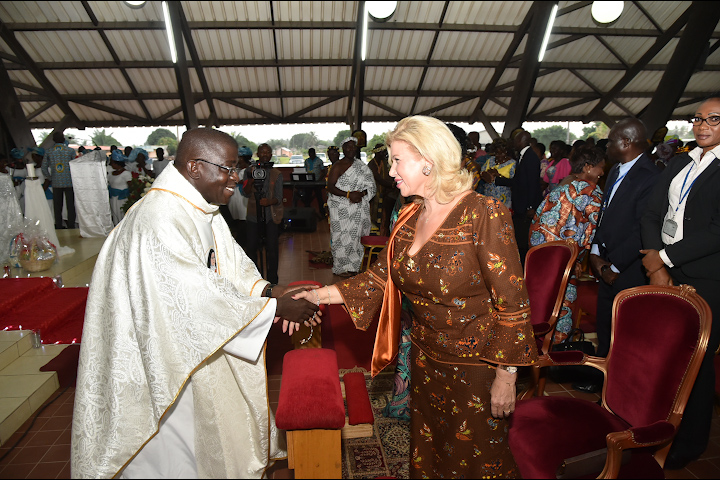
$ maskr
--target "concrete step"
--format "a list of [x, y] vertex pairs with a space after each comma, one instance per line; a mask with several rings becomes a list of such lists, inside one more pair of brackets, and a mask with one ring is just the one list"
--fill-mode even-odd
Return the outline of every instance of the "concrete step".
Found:
[[68, 345], [44, 345], [38, 348], [33, 348], [31, 330], [15, 330], [13, 331], [0, 331], [0, 445], [5, 444], [8, 440], [27, 419], [31, 417], [44, 402], [59, 388], [59, 384], [56, 372], [41, 372], [40, 368], [61, 352]]

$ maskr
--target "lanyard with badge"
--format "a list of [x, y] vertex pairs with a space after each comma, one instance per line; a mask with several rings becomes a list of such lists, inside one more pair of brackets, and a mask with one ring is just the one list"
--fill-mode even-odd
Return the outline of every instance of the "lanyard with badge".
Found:
[[692, 163], [690, 168], [687, 173], [680, 190], [680, 198], [677, 207], [673, 213], [671, 218], [666, 219], [663, 225], [662, 232], [673, 239], [677, 231], [678, 225], [674, 220], [675, 215], [683, 201], [684, 201], [699, 175], [695, 177], [695, 178], [688, 187], [685, 191], [685, 185], [689, 176], [695, 165], [696, 164]]
[[618, 178], [611, 184], [610, 188], [607, 189], [608, 195], [604, 202], [603, 203], [603, 209], [607, 208], [610, 202], [611, 197], [615, 195], [614, 194], [613, 190], [617, 184], [619, 188], [619, 184], [624, 178], [628, 172], [625, 172], [623, 175]]

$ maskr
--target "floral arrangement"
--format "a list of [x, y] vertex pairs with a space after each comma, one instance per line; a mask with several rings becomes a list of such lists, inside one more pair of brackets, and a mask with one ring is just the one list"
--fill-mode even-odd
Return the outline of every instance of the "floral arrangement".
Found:
[[121, 208], [126, 214], [132, 205], [142, 198], [152, 188], [153, 178], [146, 174], [139, 174], [133, 172], [131, 181], [128, 184], [129, 193], [126, 201]]

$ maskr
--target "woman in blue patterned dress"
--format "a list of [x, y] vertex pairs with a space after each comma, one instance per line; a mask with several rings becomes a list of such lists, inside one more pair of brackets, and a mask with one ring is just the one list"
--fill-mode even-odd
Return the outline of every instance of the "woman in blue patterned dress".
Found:
[[[547, 242], [571, 238], [577, 243], [581, 250], [578, 263], [582, 262], [582, 257], [590, 249], [599, 217], [602, 198], [602, 191], [597, 184], [604, 171], [605, 160], [602, 151], [592, 146], [583, 146], [575, 151], [570, 160], [571, 172], [558, 186], [548, 194], [539, 206], [530, 229], [530, 247], [536, 246]], [[558, 343], [564, 340], [573, 327], [572, 308], [577, 297], [576, 276], [574, 273], [568, 283], [553, 343]]]

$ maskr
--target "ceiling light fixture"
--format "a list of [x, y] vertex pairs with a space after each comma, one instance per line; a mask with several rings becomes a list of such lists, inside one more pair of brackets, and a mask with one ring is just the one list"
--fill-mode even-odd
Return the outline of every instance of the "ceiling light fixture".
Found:
[[145, 1], [123, 1], [126, 5], [127, 6], [134, 9], [138, 9], [144, 7], [147, 2]]
[[172, 24], [171, 21], [167, 1], [163, 1], [162, 6], [165, 22], [168, 41], [171, 53], [171, 58], [173, 63], [177, 63], [177, 52], [175, 46]]
[[591, 8], [591, 14], [594, 21], [605, 26], [613, 23], [618, 20], [623, 11], [624, 5], [624, 1], [594, 1]]
[[557, 2], [553, 7], [549, 18], [548, 23], [539, 54], [538, 58], [538, 62], [542, 62], [552, 29], [558, 8]]
[[367, 50], [367, 42], [368, 20], [369, 22], [368, 13], [368, 1], [364, 5], [363, 17], [362, 38], [361, 60], [365, 62]]
[[394, 13], [397, 7], [397, 1], [366, 1], [367, 8], [367, 12], [374, 21], [379, 22], [384, 22], [390, 19], [390, 18]]

